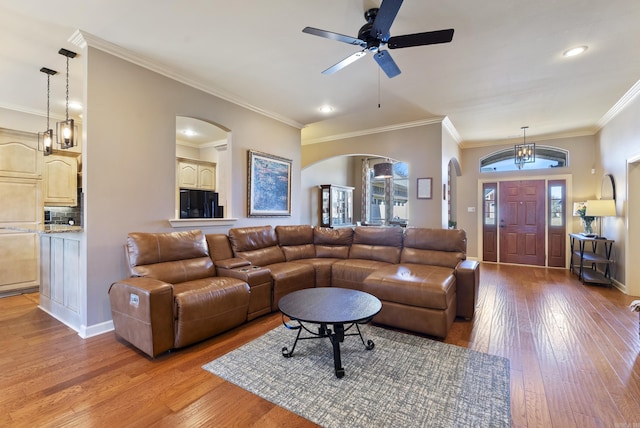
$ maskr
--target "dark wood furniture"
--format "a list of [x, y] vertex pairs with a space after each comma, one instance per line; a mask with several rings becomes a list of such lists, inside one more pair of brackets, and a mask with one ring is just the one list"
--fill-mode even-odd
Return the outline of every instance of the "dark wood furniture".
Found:
[[[283, 315], [283, 323], [288, 329], [299, 330], [290, 352], [287, 347], [283, 347], [282, 352], [286, 358], [292, 357], [298, 340], [324, 338], [329, 338], [333, 346], [335, 375], [341, 379], [345, 373], [341, 363], [340, 342], [344, 341], [345, 336], [358, 335], [366, 349], [370, 350], [374, 348], [374, 343], [370, 339], [366, 343], [362, 336], [358, 325], [368, 323], [383, 308], [380, 300], [370, 294], [356, 290], [331, 287], [320, 287], [300, 290], [286, 295], [279, 300], [279, 308]], [[303, 323], [318, 324], [317, 330], [312, 330]], [[298, 325], [292, 325], [285, 321], [285, 315], [292, 321], [297, 321]], [[302, 330], [309, 332], [310, 336], [300, 337]], [[354, 325], [357, 332], [347, 333]]]
[[569, 234], [571, 251], [570, 270], [578, 275], [579, 279], [583, 282], [612, 285], [612, 280], [611, 276], [612, 272], [611, 265], [613, 264], [612, 253], [613, 245], [615, 241], [599, 237], [590, 237], [580, 234]]
[[320, 227], [340, 227], [353, 226], [354, 223], [353, 218], [353, 187], [334, 185], [320, 185], [320, 205], [321, 209], [320, 222]]

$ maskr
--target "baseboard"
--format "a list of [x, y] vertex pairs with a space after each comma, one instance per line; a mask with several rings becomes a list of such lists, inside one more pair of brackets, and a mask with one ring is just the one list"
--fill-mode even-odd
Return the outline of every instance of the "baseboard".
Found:
[[84, 339], [103, 334], [114, 330], [114, 325], [112, 320], [110, 320], [105, 322], [89, 326], [81, 325], [80, 330], [78, 334]]

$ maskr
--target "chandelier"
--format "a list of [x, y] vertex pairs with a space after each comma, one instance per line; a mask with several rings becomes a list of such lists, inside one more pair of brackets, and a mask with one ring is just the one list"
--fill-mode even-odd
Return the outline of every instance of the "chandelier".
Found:
[[529, 163], [535, 163], [535, 143], [526, 143], [526, 129], [528, 129], [528, 125], [521, 128], [523, 131], [523, 144], [516, 144], [514, 147], [514, 161], [519, 170], [523, 168], [524, 164]]

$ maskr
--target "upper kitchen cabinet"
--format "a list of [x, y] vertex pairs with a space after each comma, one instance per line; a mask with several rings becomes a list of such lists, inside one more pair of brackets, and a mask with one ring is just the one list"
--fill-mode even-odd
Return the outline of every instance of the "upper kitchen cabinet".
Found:
[[44, 202], [44, 206], [77, 206], [77, 200], [78, 162], [76, 153], [63, 154], [56, 153], [46, 157], [44, 163], [44, 178], [43, 182]]
[[178, 187], [186, 189], [211, 190], [211, 191], [215, 190], [216, 178], [216, 164], [214, 163], [194, 160], [182, 158], [178, 158]]
[[4, 129], [0, 129], [0, 176], [15, 178], [40, 179], [41, 177], [43, 154], [38, 151], [38, 147], [37, 134], [32, 134]]

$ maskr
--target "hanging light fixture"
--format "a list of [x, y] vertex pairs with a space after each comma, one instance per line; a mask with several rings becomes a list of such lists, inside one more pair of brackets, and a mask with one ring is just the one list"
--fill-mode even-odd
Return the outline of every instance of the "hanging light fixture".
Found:
[[389, 178], [393, 177], [393, 163], [388, 161], [380, 163], [374, 165], [373, 170], [374, 168], [374, 178]]
[[76, 53], [63, 48], [58, 51], [58, 53], [66, 57], [66, 116], [66, 120], [62, 122], [57, 122], [57, 133], [58, 143], [62, 149], [67, 149], [76, 145], [76, 130], [74, 120], [69, 118], [69, 59], [74, 57], [75, 59]]
[[529, 163], [535, 163], [535, 143], [526, 143], [526, 129], [528, 129], [528, 126], [524, 126], [521, 128], [523, 131], [523, 143], [514, 146], [514, 161], [519, 170], [523, 168], [524, 164]]
[[38, 134], [39, 138], [42, 142], [43, 152], [45, 156], [52, 154], [53, 150], [53, 131], [50, 127], [50, 113], [50, 76], [57, 74], [57, 71], [44, 67], [39, 70], [47, 75], [47, 126], [46, 131]]

